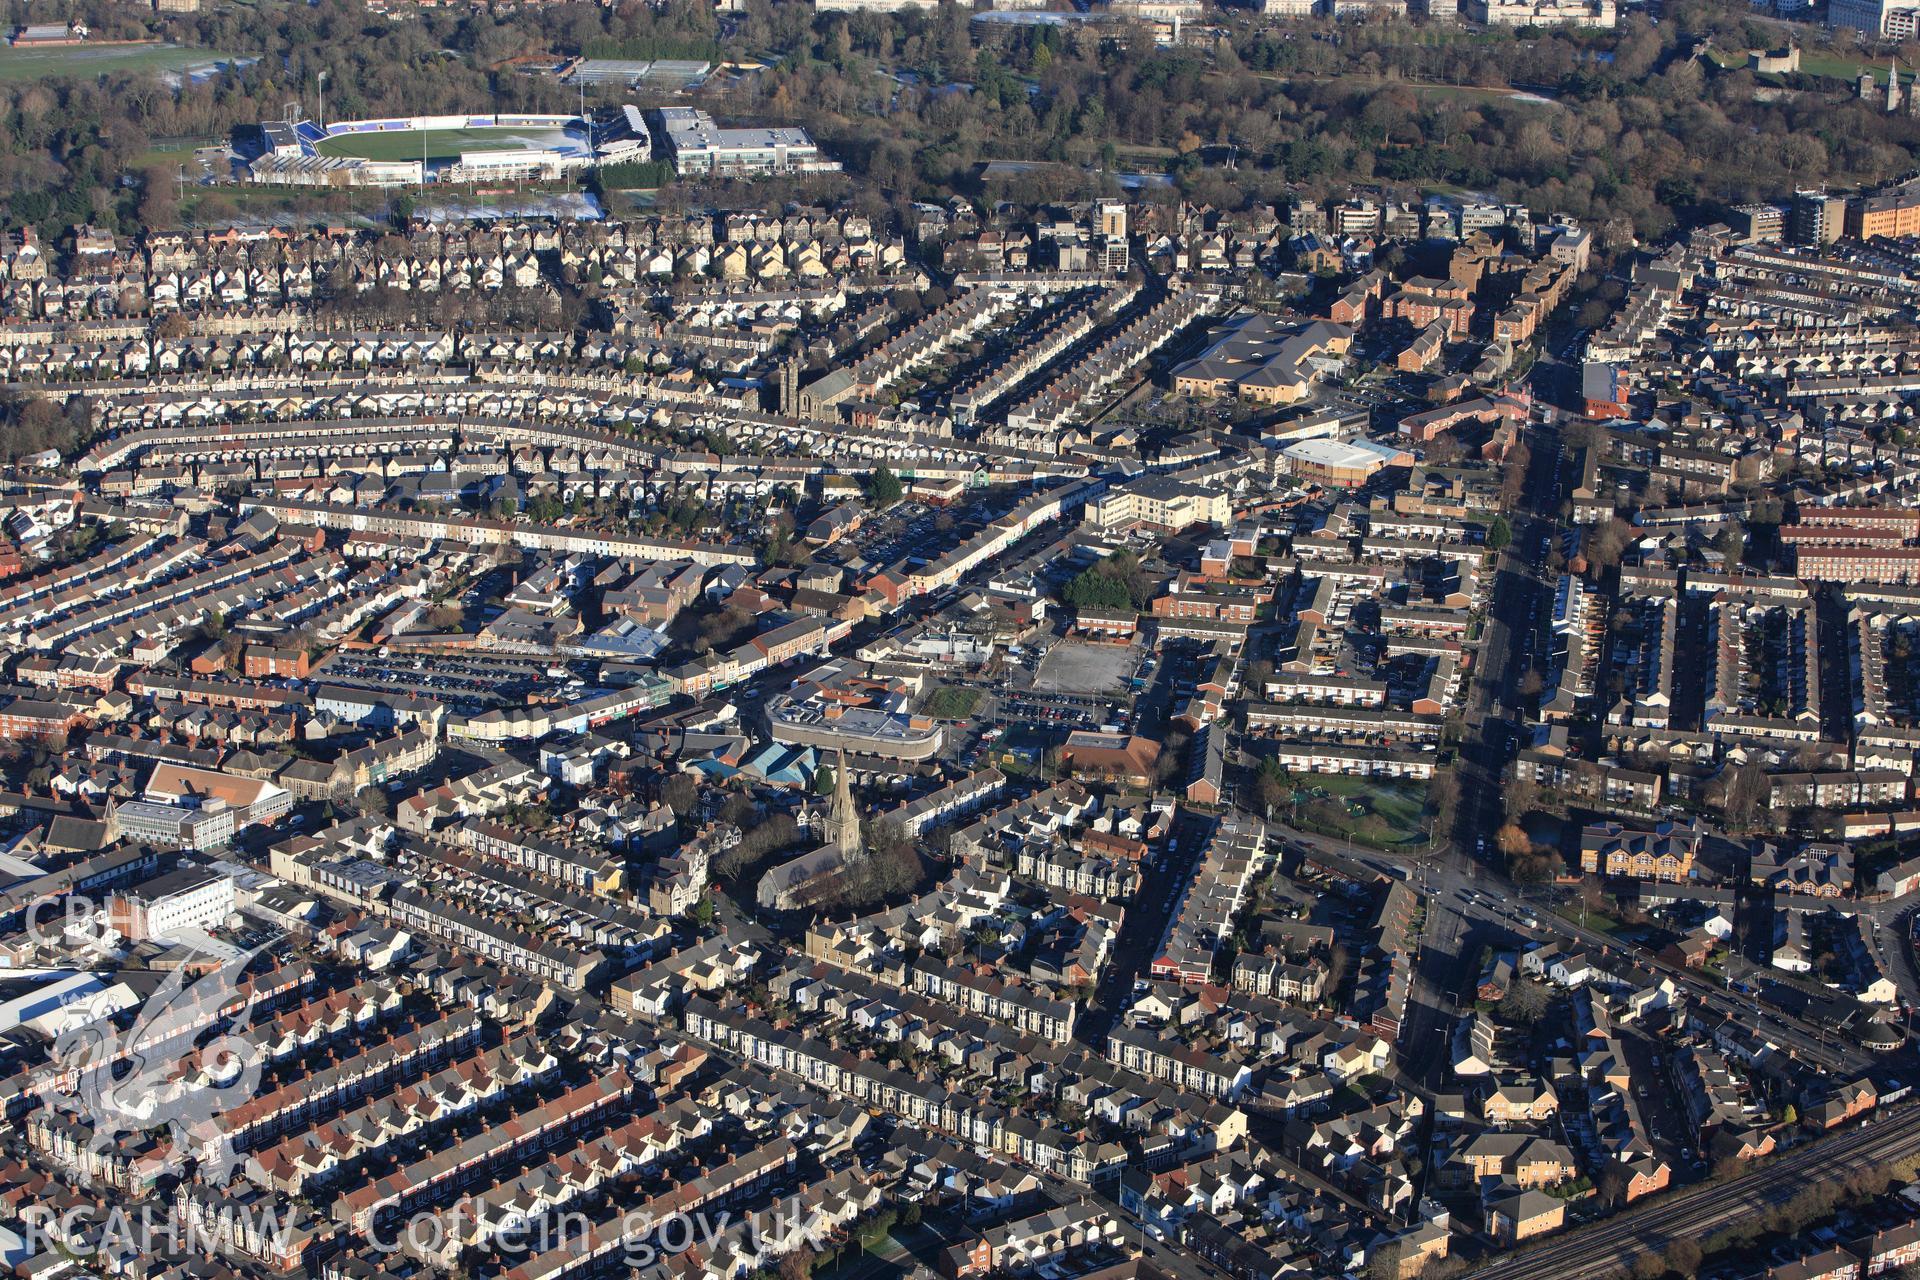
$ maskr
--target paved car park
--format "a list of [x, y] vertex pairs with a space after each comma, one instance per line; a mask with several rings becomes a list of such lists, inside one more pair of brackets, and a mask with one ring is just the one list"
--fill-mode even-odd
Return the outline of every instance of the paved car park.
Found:
[[1121, 690], [1136, 666], [1137, 659], [1133, 646], [1069, 641], [1065, 641], [1052, 646], [1035, 674], [1034, 689], [1039, 692], [1106, 693]]

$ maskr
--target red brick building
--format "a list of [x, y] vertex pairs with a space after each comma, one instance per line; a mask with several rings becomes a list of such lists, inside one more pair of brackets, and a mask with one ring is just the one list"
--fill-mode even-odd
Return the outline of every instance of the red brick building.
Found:
[[10, 740], [44, 743], [57, 741], [70, 734], [84, 723], [84, 718], [68, 704], [21, 698], [0, 709], [0, 736]]
[[309, 673], [310, 661], [305, 650], [254, 645], [247, 648], [243, 673], [249, 678], [265, 678], [272, 677], [305, 679]]

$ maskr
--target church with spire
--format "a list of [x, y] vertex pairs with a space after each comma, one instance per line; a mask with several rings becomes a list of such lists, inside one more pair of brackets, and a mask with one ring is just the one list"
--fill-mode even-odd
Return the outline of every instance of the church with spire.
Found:
[[756, 890], [757, 901], [764, 909], [787, 910], [806, 905], [828, 879], [865, 857], [861, 815], [854, 799], [844, 752], [839, 752], [832, 766], [834, 786], [831, 802], [819, 826], [824, 839], [820, 845], [765, 872]]
[[1920, 73], [1912, 74], [1903, 85], [1901, 68], [1897, 62], [1891, 59], [1884, 87], [1870, 71], [1862, 71], [1856, 82], [1856, 95], [1863, 103], [1879, 103], [1886, 114], [1898, 114], [1903, 108], [1911, 115], [1920, 116]]
[[825, 824], [826, 838], [822, 847], [835, 849], [840, 853], [843, 863], [852, 864], [862, 856], [861, 818], [852, 796], [850, 773], [846, 766], [845, 755], [843, 750], [837, 754], [834, 766], [835, 791]]

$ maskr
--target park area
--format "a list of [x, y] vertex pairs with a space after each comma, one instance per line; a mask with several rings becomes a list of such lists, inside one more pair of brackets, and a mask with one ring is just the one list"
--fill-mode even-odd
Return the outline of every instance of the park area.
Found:
[[972, 716], [982, 697], [982, 690], [963, 686], [942, 686], [928, 699], [925, 709], [927, 714], [937, 719], [950, 720], [963, 720]]
[[[1885, 85], [1888, 73], [1887, 61], [1865, 59], [1851, 52], [1813, 48], [1800, 51], [1800, 71], [1804, 75], [1851, 83], [1863, 72], [1872, 75], [1877, 83]], [[1712, 48], [1707, 53], [1713, 62], [1725, 71], [1748, 67], [1747, 50]], [[1778, 83], [1783, 77], [1770, 74], [1755, 76], [1764, 82]]]
[[1419, 782], [1334, 775], [1312, 775], [1295, 779], [1292, 802], [1287, 813], [1275, 812], [1296, 828], [1381, 849], [1426, 842], [1427, 838], [1428, 799], [1426, 786]]
[[390, 162], [426, 158], [431, 161], [455, 160], [460, 154], [487, 151], [545, 150], [566, 151], [577, 149], [580, 143], [561, 128], [488, 127], [415, 130], [396, 130], [332, 135], [316, 145], [320, 155]]

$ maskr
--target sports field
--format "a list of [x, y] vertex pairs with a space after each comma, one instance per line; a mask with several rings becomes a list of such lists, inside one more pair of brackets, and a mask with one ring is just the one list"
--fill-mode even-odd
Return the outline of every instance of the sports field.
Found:
[[170, 45], [140, 44], [132, 45], [83, 45], [39, 48], [0, 46], [0, 84], [58, 77], [93, 78], [119, 72], [178, 72], [221, 60], [225, 56], [205, 49], [188, 49]]
[[490, 127], [418, 130], [404, 130], [334, 135], [317, 144], [317, 151], [326, 156], [358, 158], [377, 161], [401, 161], [421, 159], [423, 152], [429, 161], [450, 161], [464, 152], [549, 149], [563, 151], [577, 150], [581, 142], [560, 129]]

